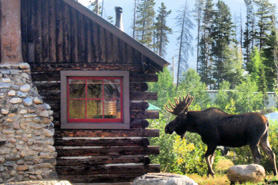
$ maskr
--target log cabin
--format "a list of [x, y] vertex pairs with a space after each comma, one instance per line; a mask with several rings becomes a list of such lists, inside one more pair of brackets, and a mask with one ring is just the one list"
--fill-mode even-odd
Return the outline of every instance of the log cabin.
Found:
[[[42, 100], [50, 106], [53, 113], [51, 118], [55, 131], [55, 149], [57, 153], [56, 164], [57, 177], [62, 180], [68, 180], [74, 183], [129, 183], [136, 177], [149, 172], [160, 172], [159, 164], [152, 164], [148, 155], [159, 154], [159, 146], [150, 146], [149, 138], [159, 136], [159, 130], [153, 129], [148, 129], [149, 123], [146, 119], [157, 119], [159, 115], [158, 111], [147, 111], [148, 105], [147, 100], [157, 100], [157, 93], [148, 91], [147, 82], [157, 82], [158, 78], [157, 74], [169, 63], [132, 38], [121, 29], [113, 25], [73, 0], [1, 0], [1, 31], [12, 28], [5, 28], [6, 15], [16, 16], [18, 10], [19, 22], [12, 18], [14, 24], [19, 26], [11, 29], [18, 30], [16, 42], [12, 40], [13, 35], [1, 36], [1, 63], [29, 63], [32, 83], [37, 90]], [[5, 43], [17, 42], [15, 49], [10, 48], [14, 53], [13, 58], [5, 52]], [[17, 3], [13, 8], [4, 10], [3, 5], [8, 2]], [[34, 175], [29, 178], [38, 179], [44, 176]], [[23, 178], [12, 178], [8, 181], [19, 181]], [[23, 166], [22, 171], [27, 170]], [[22, 180], [26, 180], [26, 174]], [[5, 142], [10, 143], [7, 138]]]

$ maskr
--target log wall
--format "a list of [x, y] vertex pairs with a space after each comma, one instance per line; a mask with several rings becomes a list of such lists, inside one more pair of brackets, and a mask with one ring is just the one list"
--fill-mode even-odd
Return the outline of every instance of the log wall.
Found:
[[[147, 155], [160, 153], [158, 146], [149, 146], [149, 141], [146, 137], [159, 137], [159, 130], [148, 129], [149, 123], [147, 119], [158, 119], [158, 112], [154, 111], [146, 111], [148, 106], [147, 100], [157, 100], [157, 93], [151, 92], [147, 92], [148, 88], [147, 82], [155, 82], [159, 79], [155, 73], [161, 69], [151, 62], [149, 58], [115, 36], [115, 35], [94, 22], [67, 4], [62, 0], [21, 0], [22, 4], [22, 30], [23, 58], [30, 64], [32, 73], [32, 79], [44, 101], [52, 107], [55, 127], [55, 144], [58, 155], [56, 169], [60, 179], [65, 179], [74, 182], [98, 183], [99, 182], [130, 182], [136, 177], [149, 172], [160, 172], [159, 165], [150, 164], [150, 159]], [[62, 70], [109, 70], [113, 71], [118, 70], [130, 71], [130, 130], [60, 130], [60, 71]]]

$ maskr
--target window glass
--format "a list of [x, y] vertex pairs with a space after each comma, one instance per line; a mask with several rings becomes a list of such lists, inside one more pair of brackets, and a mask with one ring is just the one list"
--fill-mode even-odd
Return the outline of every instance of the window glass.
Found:
[[104, 80], [104, 92], [105, 90], [104, 94], [105, 98], [120, 98], [120, 80], [118, 79], [114, 79], [116, 80], [110, 79], [112, 80]]
[[90, 79], [92, 80], [87, 80], [88, 87], [87, 85], [88, 91], [88, 98], [101, 98], [102, 96], [102, 80], [98, 80]]
[[102, 106], [103, 102], [100, 100], [88, 100], [87, 103], [87, 118], [92, 119], [102, 119], [103, 117], [103, 108], [102, 110], [103, 104]]
[[69, 94], [70, 98], [85, 98], [85, 80], [71, 79], [69, 81]]
[[118, 122], [122, 121], [122, 97], [121, 93], [122, 83], [122, 78], [108, 77], [109, 78], [101, 77], [80, 77], [80, 79], [77, 77], [69, 77], [68, 84], [69, 95], [68, 100], [68, 117], [69, 121], [77, 121], [86, 122], [84, 121], [93, 122], [99, 122], [97, 121], [105, 122], [114, 121]]
[[85, 117], [85, 110], [86, 106], [85, 104], [85, 100], [70, 100], [69, 103], [69, 118], [72, 119], [84, 119]]

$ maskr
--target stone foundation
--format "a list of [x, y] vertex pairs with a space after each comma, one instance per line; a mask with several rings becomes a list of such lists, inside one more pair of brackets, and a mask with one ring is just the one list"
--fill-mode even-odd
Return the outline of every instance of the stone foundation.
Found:
[[13, 182], [31, 180], [55, 179], [56, 175], [55, 170], [56, 160], [57, 154], [54, 146], [54, 130], [52, 120], [53, 120], [51, 108], [49, 105], [44, 103], [36, 89], [32, 84], [30, 73], [30, 66], [26, 63], [22, 63], [20, 64], [4, 64], [0, 65], [0, 147], [0, 183], [7, 182]]

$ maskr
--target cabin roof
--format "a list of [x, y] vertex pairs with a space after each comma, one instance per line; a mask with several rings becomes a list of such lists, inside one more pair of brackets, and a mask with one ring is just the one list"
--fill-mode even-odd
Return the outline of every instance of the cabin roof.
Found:
[[94, 22], [98, 24], [112, 33], [120, 39], [140, 52], [147, 57], [153, 62], [163, 68], [170, 64], [160, 56], [150, 50], [142, 44], [141, 43], [137, 41], [114, 25], [110, 23], [101, 17], [97, 15], [79, 3], [73, 0], [62, 0], [66, 3], [90, 19]]

